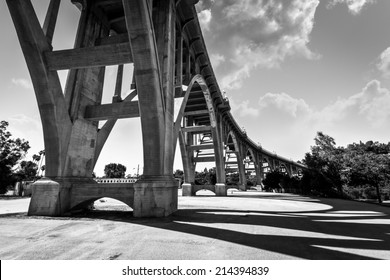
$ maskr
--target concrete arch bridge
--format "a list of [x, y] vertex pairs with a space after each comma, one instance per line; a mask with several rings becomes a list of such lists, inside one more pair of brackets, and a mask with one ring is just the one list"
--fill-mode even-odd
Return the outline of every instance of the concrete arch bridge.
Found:
[[[217, 195], [226, 195], [226, 174], [235, 170], [239, 171], [241, 189], [245, 184], [245, 170], [251, 169], [260, 184], [265, 169], [281, 168], [291, 175], [295, 173], [304, 166], [271, 153], [256, 145], [237, 124], [231, 114], [228, 100], [221, 93], [210, 62], [195, 8], [196, 0], [73, 0], [80, 13], [74, 48], [55, 50], [52, 43], [61, 2], [60, 0], [49, 0], [46, 16], [41, 26], [30, 0], [6, 0], [31, 77], [42, 121], [46, 155], [46, 178], [35, 183], [28, 213], [32, 215], [60, 216], [78, 207], [83, 207], [90, 202], [105, 196], [119, 199], [133, 208], [135, 217], [157, 217], [166, 216], [177, 210], [177, 194], [178, 182], [172, 177], [175, 148], [179, 142], [185, 174], [185, 195], [194, 195], [194, 175], [196, 163], [214, 161], [216, 168], [216, 184], [213, 189]], [[140, 118], [143, 142], [144, 172], [142, 178], [135, 183], [96, 183], [92, 178], [92, 172], [102, 149], [117, 120], [123, 118]], [[116, 85], [113, 89], [112, 103], [102, 104], [103, 88], [106, 66], [117, 65]], [[59, 70], [69, 70], [65, 89], [61, 87], [58, 74]], [[133, 90], [126, 98], [121, 97], [122, 81], [127, 81]], [[124, 64], [133, 64], [134, 72], [131, 77], [124, 76]], [[174, 111], [175, 98], [182, 98], [180, 110]], [[99, 121], [106, 121], [104, 125], [99, 128]]]

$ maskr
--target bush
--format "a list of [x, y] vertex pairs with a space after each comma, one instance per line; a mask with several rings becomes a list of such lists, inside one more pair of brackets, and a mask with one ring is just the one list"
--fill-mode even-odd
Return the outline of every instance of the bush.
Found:
[[282, 182], [282, 178], [285, 176], [280, 172], [281, 171], [276, 170], [269, 172], [266, 176], [266, 177], [263, 181], [264, 187], [266, 191], [278, 190], [281, 188], [280, 183]]

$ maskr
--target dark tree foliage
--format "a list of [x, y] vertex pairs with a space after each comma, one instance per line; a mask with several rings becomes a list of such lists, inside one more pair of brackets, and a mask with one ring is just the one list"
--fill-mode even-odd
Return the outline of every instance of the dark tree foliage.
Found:
[[207, 169], [206, 167], [203, 172], [195, 172], [195, 184], [200, 185], [215, 185], [216, 183], [216, 173], [215, 168]]
[[239, 174], [238, 172], [234, 172], [236, 173], [232, 173], [226, 176], [226, 184], [229, 185], [235, 185], [239, 184], [239, 179], [240, 181]]
[[184, 182], [184, 171], [178, 169], [174, 172], [173, 176], [175, 179], [179, 179], [180, 180], [180, 184], [181, 186]]
[[305, 173], [311, 177], [310, 186], [312, 190], [320, 195], [331, 196], [342, 196], [342, 186], [343, 184], [341, 176], [341, 171], [343, 168], [341, 160], [342, 159], [343, 149], [336, 147], [335, 140], [331, 137], [320, 132], [318, 132], [315, 141], [315, 146], [311, 146], [311, 153], [307, 153], [305, 156], [304, 163], [310, 168], [310, 173]]
[[264, 187], [266, 191], [276, 190], [280, 190], [282, 186], [281, 183], [285, 175], [281, 172], [278, 170], [274, 170], [268, 173], [267, 173], [266, 177], [263, 181]]
[[125, 176], [126, 168], [124, 165], [115, 163], [111, 163], [106, 165], [104, 171], [106, 179], [107, 178], [124, 178]]
[[309, 167], [309, 170], [305, 171], [302, 180], [302, 184], [306, 193], [312, 193], [324, 196], [337, 196], [342, 197], [346, 196], [354, 198], [371, 198], [363, 196], [368, 193], [367, 188], [374, 188], [378, 202], [382, 202], [382, 190], [388, 189], [390, 182], [390, 143], [386, 144], [370, 141], [350, 144], [345, 148], [341, 147], [337, 147], [333, 138], [318, 131], [315, 141], [315, 146], [311, 147], [311, 152], [305, 155], [304, 163]]
[[27, 152], [30, 147], [29, 142], [19, 138], [13, 139], [11, 133], [7, 129], [9, 123], [5, 121], [1, 121], [0, 124], [0, 195], [6, 192], [8, 186], [14, 184], [16, 179], [13, 175], [13, 170], [20, 160], [25, 156]]
[[38, 171], [38, 166], [35, 162], [31, 161], [23, 161], [20, 163], [20, 167], [18, 171], [14, 175], [17, 181], [32, 181], [36, 179]]
[[345, 177], [347, 184], [351, 187], [358, 188], [364, 186], [372, 186], [375, 190], [378, 201], [380, 204], [382, 201], [382, 195], [381, 190], [389, 186], [390, 184], [390, 154], [377, 154], [373, 152], [367, 152], [362, 154], [355, 154], [352, 156], [347, 156], [345, 161], [346, 163]]

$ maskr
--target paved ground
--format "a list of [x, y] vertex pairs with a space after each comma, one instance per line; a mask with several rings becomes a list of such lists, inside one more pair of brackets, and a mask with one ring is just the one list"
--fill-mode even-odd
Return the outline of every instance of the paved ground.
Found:
[[112, 209], [129, 211], [97, 211], [72, 217], [62, 218], [32, 217], [26, 216], [29, 199], [0, 200], [0, 259], [191, 259], [370, 259], [390, 259], [390, 207], [358, 202], [333, 199], [319, 199], [287, 194], [264, 193], [251, 191], [245, 192], [230, 192], [228, 197], [208, 196], [208, 191], [200, 191], [201, 196], [191, 197], [179, 197], [179, 210], [169, 218], [159, 219], [136, 219], [132, 217], [131, 209], [111, 199], [96, 202], [96, 208], [102, 210]]

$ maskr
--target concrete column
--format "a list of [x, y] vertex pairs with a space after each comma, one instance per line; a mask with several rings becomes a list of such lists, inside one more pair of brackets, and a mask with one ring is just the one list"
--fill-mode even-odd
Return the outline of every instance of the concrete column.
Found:
[[131, 0], [123, 2], [128, 32], [133, 55], [135, 76], [139, 100], [143, 141], [144, 163], [144, 175], [134, 185], [134, 217], [147, 217], [152, 216], [157, 217], [169, 215], [177, 210], [177, 193], [178, 183], [173, 178], [174, 137], [173, 132], [174, 127], [173, 123], [175, 46], [175, 29], [176, 17], [174, 0], [158, 0], [153, 10], [148, 0]]
[[[30, 1], [13, 0], [7, 2], [30, 73], [38, 103], [43, 128], [46, 156], [46, 178], [40, 180], [34, 184], [28, 215], [44, 215], [55, 216], [62, 215], [70, 210], [71, 200], [70, 193], [75, 186], [91, 180], [95, 157], [95, 148], [97, 133], [97, 123], [84, 120], [83, 115], [86, 106], [100, 104], [104, 74], [104, 67], [99, 67], [70, 71], [67, 82], [65, 97], [56, 71], [47, 71], [45, 54], [52, 52], [50, 43], [54, 30], [59, 5], [59, 1], [51, 1], [46, 19], [42, 30]], [[82, 13], [76, 39], [75, 47], [84, 47], [93, 46], [96, 39], [107, 35], [108, 31], [97, 18], [91, 15], [90, 9], [86, 6]]]
[[170, 176], [153, 177], [147, 176], [137, 181], [134, 185], [134, 202], [133, 213], [134, 217], [163, 217], [168, 216], [177, 210], [178, 192], [179, 182]]
[[256, 164], [255, 162], [256, 170], [256, 179], [257, 187], [262, 187], [263, 171], [262, 165], [263, 159], [262, 155], [260, 154], [256, 154]]
[[[191, 196], [195, 195], [194, 188], [193, 190], [193, 185], [195, 181], [195, 165], [192, 160], [193, 158], [193, 152], [187, 150], [187, 146], [193, 145], [193, 136], [191, 133], [187, 133], [187, 138], [182, 131], [179, 131], [179, 142], [181, 153], [184, 172], [184, 183], [182, 184], [183, 190], [182, 196]], [[186, 123], [187, 127], [192, 125], [192, 120], [187, 118]]]
[[227, 196], [227, 189], [226, 184], [222, 183], [216, 183], [215, 188], [216, 197], [217, 196]]
[[182, 186], [182, 195], [185, 196], [194, 196], [195, 194], [193, 186], [191, 183], [183, 183]]
[[245, 157], [244, 153], [244, 148], [242, 144], [239, 144], [239, 150], [237, 156], [238, 168], [240, 180], [239, 185], [239, 190], [244, 191], [246, 191], [246, 185], [247, 183], [245, 173], [244, 159]]
[[[216, 117], [216, 122], [215, 127], [212, 127], [213, 139], [215, 155], [216, 163], [216, 172], [217, 182], [219, 186], [226, 185], [225, 163], [225, 161], [223, 155], [224, 148], [223, 146], [221, 130], [221, 119], [218, 117]], [[221, 195], [226, 195], [226, 190], [224, 191], [218, 192], [220, 196]], [[217, 190], [217, 186], [216, 184], [216, 188]]]

